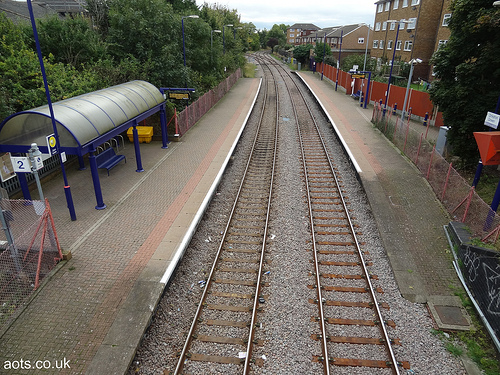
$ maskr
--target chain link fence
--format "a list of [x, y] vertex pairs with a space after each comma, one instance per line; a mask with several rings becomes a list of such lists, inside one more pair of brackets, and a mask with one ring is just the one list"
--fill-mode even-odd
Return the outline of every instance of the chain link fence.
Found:
[[[39, 286], [44, 277], [49, 273], [62, 258], [62, 253], [58, 240], [50, 207], [47, 201], [13, 200], [1, 198], [0, 203], [1, 210], [0, 215], [0, 221], [2, 225], [2, 230], [0, 234], [0, 331], [7, 326], [30, 296]], [[3, 196], [8, 197], [4, 191]]]
[[453, 218], [453, 220], [464, 223], [469, 229], [472, 236], [494, 244], [498, 240], [500, 229], [500, 216], [490, 208], [488, 204], [483, 201], [467, 181], [436, 151], [434, 146], [426, 140], [428, 125], [419, 131], [412, 127], [410, 117], [402, 119], [395, 114], [391, 108], [384, 109], [381, 103], [375, 103], [372, 117], [372, 121], [382, 133], [412, 161], [426, 178], [438, 198]]
[[220, 100], [242, 76], [242, 70], [239, 69], [228, 77], [213, 89], [207, 92], [193, 103], [185, 108], [182, 112], [176, 114], [175, 122], [169, 121], [169, 134], [177, 134], [181, 136], [187, 132], [191, 126], [192, 126]]

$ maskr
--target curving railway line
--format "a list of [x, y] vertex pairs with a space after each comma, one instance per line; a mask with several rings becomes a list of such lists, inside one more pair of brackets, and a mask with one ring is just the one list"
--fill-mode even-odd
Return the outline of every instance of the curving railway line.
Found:
[[[166, 296], [162, 302], [166, 309], [158, 312], [146, 341], [157, 343], [128, 373], [211, 374], [404, 374], [410, 367], [406, 350], [398, 337], [397, 316], [390, 309], [390, 299], [384, 298], [384, 282], [388, 278], [371, 272], [372, 263], [377, 263], [370, 250], [371, 234], [365, 234], [365, 219], [357, 220], [350, 203], [360, 199], [355, 195], [359, 187], [352, 189], [353, 174], [344, 175], [350, 164], [333, 140], [332, 134], [325, 134], [325, 120], [297, 76], [266, 54], [253, 55], [264, 75], [259, 102], [242, 139], [239, 154], [235, 156], [227, 182], [223, 182], [218, 197], [214, 197], [215, 213], [209, 213], [200, 230], [206, 238], [204, 242], [194, 239], [192, 258], [203, 258], [202, 265], [182, 267], [177, 272], [187, 281], [173, 282], [168, 291], [183, 306], [170, 304]], [[187, 293], [177, 291], [178, 285], [190, 285]]]

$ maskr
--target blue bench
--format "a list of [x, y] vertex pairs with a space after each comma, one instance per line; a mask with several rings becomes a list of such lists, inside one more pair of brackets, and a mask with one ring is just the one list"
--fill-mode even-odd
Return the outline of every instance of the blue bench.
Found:
[[98, 169], [106, 169], [109, 177], [109, 170], [116, 166], [120, 161], [125, 160], [126, 164], [126, 159], [124, 155], [117, 155], [112, 147], [110, 147], [100, 153], [96, 157], [96, 161]]
[[361, 90], [359, 90], [355, 93], [351, 94], [351, 96], [355, 99], [359, 99], [362, 94]]

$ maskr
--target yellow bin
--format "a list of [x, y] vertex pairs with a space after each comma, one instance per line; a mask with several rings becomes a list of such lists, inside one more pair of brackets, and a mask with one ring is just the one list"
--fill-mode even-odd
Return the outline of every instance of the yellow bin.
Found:
[[[153, 133], [153, 127], [151, 126], [137, 126], [137, 128], [139, 139], [139, 143], [150, 143], [152, 139]], [[127, 131], [127, 135], [129, 139], [130, 142], [133, 142], [133, 127], [130, 127]]]

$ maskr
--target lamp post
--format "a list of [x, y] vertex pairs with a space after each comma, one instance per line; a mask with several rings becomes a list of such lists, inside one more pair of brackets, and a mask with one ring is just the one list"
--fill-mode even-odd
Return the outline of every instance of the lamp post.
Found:
[[226, 24], [228, 25], [223, 25], [223, 54], [225, 54], [225, 27], [233, 27], [233, 24]]
[[401, 121], [405, 120], [404, 119], [404, 116], [407, 103], [409, 88], [410, 88], [411, 80], [415, 64], [423, 62], [421, 61], [423, 60], [416, 58], [418, 59], [414, 59], [410, 60], [410, 66], [411, 64], [408, 80], [407, 87], [406, 89], [404, 103], [402, 109], [401, 117]]
[[391, 81], [393, 67], [394, 63], [395, 55], [398, 39], [399, 32], [401, 23], [408, 23], [408, 21], [404, 20], [397, 21], [395, 20], [388, 20], [387, 23], [392, 22], [398, 22], [398, 24], [395, 41], [394, 44], [393, 54], [391, 63], [391, 67], [389, 76], [388, 85], [383, 112], [383, 116], [385, 116], [387, 105], [388, 100]]
[[241, 27], [236, 27], [234, 28], [233, 29], [233, 39], [235, 39], [236, 30], [244, 29]]
[[183, 48], [183, 55], [184, 67], [186, 67], [186, 54], [185, 45], [184, 26], [184, 19], [187, 18], [199, 18], [199, 16], [197, 15], [192, 15], [188, 16], [185, 16], [181, 17], [182, 30]]
[[221, 30], [211, 30], [211, 65], [212, 63], [212, 57], [213, 41], [213, 35], [214, 31], [216, 33], [221, 33]]
[[27, 4], [30, 16], [30, 19], [34, 35], [36, 47], [44, 85], [46, 97], [53, 129], [56, 141], [56, 149], [59, 157], [64, 184], [64, 190], [70, 215], [72, 221], [76, 221], [76, 214], [71, 192], [64, 165], [64, 160], [61, 154], [61, 147], [56, 124], [55, 116], [52, 104], [48, 82], [46, 74], [40, 45], [31, 0], [27, 0]]
[[338, 81], [340, 66], [341, 51], [342, 47], [343, 32], [343, 28], [342, 26], [341, 32], [339, 50], [339, 56], [337, 64], [337, 73], [336, 78], [335, 91], [337, 91]]
[[325, 30], [324, 41], [324, 51], [322, 65], [322, 69], [321, 80], [323, 80], [324, 70], [325, 61], [326, 53], [326, 32]]

